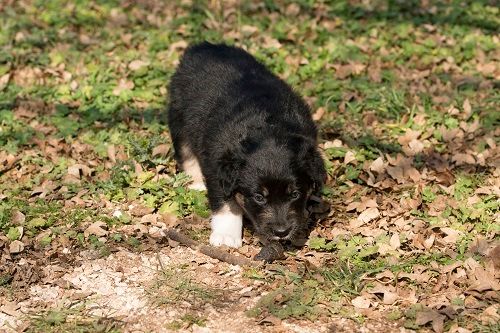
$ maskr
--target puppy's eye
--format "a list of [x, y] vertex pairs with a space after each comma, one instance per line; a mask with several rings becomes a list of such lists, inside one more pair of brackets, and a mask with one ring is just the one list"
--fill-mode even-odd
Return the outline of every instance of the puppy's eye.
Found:
[[254, 197], [255, 202], [259, 204], [265, 204], [266, 200], [266, 199], [263, 195], [259, 194], [254, 194], [253, 199]]
[[293, 191], [290, 195], [291, 199], [295, 200], [299, 198], [301, 194], [300, 192], [296, 190], [297, 191]]

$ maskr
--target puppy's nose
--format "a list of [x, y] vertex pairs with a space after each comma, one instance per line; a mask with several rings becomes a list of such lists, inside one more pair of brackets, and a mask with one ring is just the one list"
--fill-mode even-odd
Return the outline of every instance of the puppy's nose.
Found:
[[273, 228], [273, 232], [275, 235], [276, 236], [282, 238], [287, 237], [291, 230], [291, 227], [283, 226], [277, 226]]

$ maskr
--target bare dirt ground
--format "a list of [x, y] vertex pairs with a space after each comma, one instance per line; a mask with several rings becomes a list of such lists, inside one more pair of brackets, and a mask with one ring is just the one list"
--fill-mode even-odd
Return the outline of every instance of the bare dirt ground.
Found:
[[[265, 318], [258, 322], [244, 314], [263, 296], [262, 282], [245, 277], [242, 267], [226, 264], [181, 246], [171, 248], [167, 246], [157, 252], [138, 253], [122, 248], [104, 258], [95, 258], [93, 251], [83, 251], [74, 258], [74, 266], [67, 268], [55, 264], [42, 267], [45, 277], [38, 283], [31, 285], [24, 292], [26, 298], [18, 303], [3, 302], [0, 314], [0, 332], [16, 332], [24, 330], [32, 323], [26, 316], [38, 312], [42, 307], [46, 310], [55, 309], [59, 311], [74, 308], [96, 318], [105, 318], [119, 322], [123, 332], [170, 332], [179, 330], [197, 332], [360, 332], [408, 332], [396, 322], [370, 319], [361, 324], [348, 319], [332, 317], [325, 321], [293, 320], [280, 320], [274, 317]], [[204, 299], [194, 299], [188, 285], [186, 294], [181, 290], [177, 290], [180, 280], [213, 292], [215, 296]], [[201, 312], [206, 318], [201, 326], [191, 322], [179, 323], [179, 327], [172, 326], [180, 319]], [[30, 265], [27, 261], [20, 261], [20, 267]], [[163, 303], [161, 299], [169, 295], [173, 297]], [[186, 297], [177, 301], [176, 297]], [[172, 289], [166, 292], [163, 288]], [[175, 285], [169, 285], [173, 280]]]

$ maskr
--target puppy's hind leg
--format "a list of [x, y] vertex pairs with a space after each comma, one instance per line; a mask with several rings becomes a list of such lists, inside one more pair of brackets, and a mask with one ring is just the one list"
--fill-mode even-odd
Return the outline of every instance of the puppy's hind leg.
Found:
[[201, 191], [207, 190], [205, 185], [202, 172], [197, 158], [193, 155], [191, 151], [187, 145], [183, 145], [181, 148], [182, 162], [182, 170], [188, 174], [192, 179], [192, 183], [188, 184], [188, 188]]
[[216, 246], [225, 245], [237, 248], [242, 246], [243, 215], [240, 209], [230, 203], [224, 203], [221, 208], [214, 212], [213, 212], [211, 220], [211, 228], [212, 230], [210, 238], [210, 244]]

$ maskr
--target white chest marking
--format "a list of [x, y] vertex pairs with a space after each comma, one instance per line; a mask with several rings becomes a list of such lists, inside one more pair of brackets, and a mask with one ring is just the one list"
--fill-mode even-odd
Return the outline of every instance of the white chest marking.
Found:
[[236, 209], [231, 210], [228, 204], [224, 204], [222, 208], [216, 212], [213, 213], [211, 220], [211, 224], [212, 232], [210, 238], [210, 244], [215, 246], [224, 245], [237, 248], [242, 246], [242, 235], [243, 217], [241, 212]]

